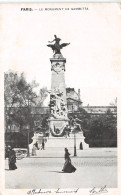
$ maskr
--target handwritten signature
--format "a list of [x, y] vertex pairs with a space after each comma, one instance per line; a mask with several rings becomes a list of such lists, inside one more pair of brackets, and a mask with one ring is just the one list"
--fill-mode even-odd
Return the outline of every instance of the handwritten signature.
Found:
[[106, 184], [103, 188], [102, 186], [98, 191], [95, 186], [90, 192], [90, 195], [93, 194], [99, 194], [104, 193], [108, 193], [108, 190], [106, 188]]
[[[64, 193], [62, 194], [66, 193], [65, 194], [69, 193], [69, 194], [73, 193], [77, 193], [79, 189], [80, 188], [74, 189], [68, 190], [70, 189], [66, 190], [67, 189], [63, 190], [59, 188], [58, 189], [53, 191], [51, 190], [46, 190], [42, 189], [36, 190], [38, 189], [33, 189], [28, 191], [27, 194], [31, 195], [44, 194], [48, 194], [55, 193], [57, 194], [62, 193], [60, 194]], [[89, 191], [90, 195], [96, 194], [107, 193], [108, 193], [108, 190], [106, 188], [106, 184], [105, 186], [100, 188], [99, 190], [95, 187]]]
[[30, 195], [41, 194], [48, 194], [55, 193], [57, 194], [62, 193], [60, 194], [64, 193], [67, 194], [67, 193], [71, 194], [69, 193], [77, 193], [79, 189], [80, 188], [68, 190], [63, 190], [59, 188], [58, 189], [54, 191], [50, 190], [38, 189], [40, 190], [34, 189], [30, 190], [26, 193]]

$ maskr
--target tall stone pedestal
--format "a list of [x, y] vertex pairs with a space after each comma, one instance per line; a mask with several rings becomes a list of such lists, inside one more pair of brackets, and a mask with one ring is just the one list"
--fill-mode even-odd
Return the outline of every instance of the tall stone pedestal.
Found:
[[[88, 146], [84, 141], [84, 137], [82, 132], [79, 133], [74, 136], [74, 134], [70, 133], [68, 137], [65, 137], [71, 128], [71, 125], [69, 128], [69, 123], [67, 107], [66, 91], [65, 80], [65, 66], [66, 60], [62, 55], [60, 51], [63, 47], [67, 46], [69, 44], [65, 43], [60, 45], [59, 43], [61, 39], [57, 38], [57, 36], [55, 36], [55, 40], [54, 38], [55, 44], [53, 45], [46, 45], [48, 46], [54, 49], [55, 49], [55, 53], [53, 57], [51, 59], [50, 57], [51, 67], [51, 83], [50, 102], [50, 114], [49, 125], [50, 135], [47, 141], [46, 146], [46, 147], [53, 148], [66, 148], [73, 147], [75, 142], [75, 140], [78, 148], [79, 149], [80, 148], [80, 144], [81, 144], [83, 148], [88, 148]], [[76, 135], [76, 140], [75, 138]]]
[[51, 63], [51, 84], [50, 103], [50, 111], [51, 116], [49, 120], [50, 134], [52, 135], [50, 136], [61, 137], [64, 135], [64, 130], [66, 126], [67, 124], [68, 126], [67, 108], [66, 92], [65, 81], [65, 74], [64, 76], [65, 69], [65, 65], [66, 59], [61, 55], [63, 54], [56, 54], [50, 59]]

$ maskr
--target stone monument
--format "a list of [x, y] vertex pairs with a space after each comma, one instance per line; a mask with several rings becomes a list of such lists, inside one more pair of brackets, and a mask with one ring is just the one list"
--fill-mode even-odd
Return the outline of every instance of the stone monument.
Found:
[[60, 50], [64, 47], [70, 44], [68, 43], [66, 43], [60, 44], [60, 40], [62, 40], [55, 35], [55, 39], [51, 42], [55, 42], [54, 44], [50, 44], [46, 46], [51, 47], [54, 53], [53, 57], [51, 59], [50, 57], [51, 65], [51, 82], [50, 101], [50, 115], [51, 115], [49, 120], [50, 132], [52, 136], [57, 137], [62, 137], [64, 134], [64, 130], [67, 125], [69, 120], [67, 116], [67, 103], [66, 96], [65, 77], [65, 66], [66, 60], [62, 55]]
[[[48, 121], [49, 123], [49, 135], [47, 139], [46, 140], [45, 147], [49, 149], [50, 155], [53, 150], [57, 152], [64, 151], [62, 150], [66, 147], [72, 149], [77, 146], [77, 149], [82, 149], [82, 145], [84, 149], [88, 149], [88, 144], [86, 144], [84, 140], [85, 138], [81, 129], [81, 125], [78, 124], [78, 119], [76, 118], [68, 119], [67, 100], [66, 96], [65, 75], [65, 68], [66, 60], [61, 53], [61, 49], [66, 46], [70, 44], [71, 43], [64, 43], [60, 44], [61, 39], [54, 35], [55, 39], [49, 43], [55, 42], [52, 44], [46, 45], [49, 47], [53, 50], [54, 54], [52, 58], [50, 58], [51, 66], [51, 90], [49, 91], [50, 95], [50, 117]], [[38, 134], [34, 134], [33, 141], [31, 145], [30, 143], [30, 148], [32, 148], [34, 143], [39, 142], [37, 143], [41, 144], [41, 139], [44, 139]], [[79, 126], [80, 131], [76, 134], [75, 131]], [[58, 151], [56, 150], [59, 149]]]
[[[47, 142], [47, 147], [59, 148], [70, 147], [68, 148], [73, 148], [75, 135], [74, 131], [77, 127], [77, 123], [75, 121], [71, 128], [69, 124], [71, 122], [68, 118], [67, 101], [66, 96], [65, 77], [65, 66], [66, 60], [61, 53], [61, 49], [66, 46], [70, 44], [71, 43], [64, 43], [60, 44], [61, 39], [54, 35], [55, 39], [49, 43], [55, 42], [52, 44], [46, 45], [49, 47], [53, 50], [54, 54], [52, 58], [50, 58], [51, 66], [51, 81], [50, 100], [50, 115], [49, 124], [50, 134], [49, 139]], [[83, 144], [84, 149], [88, 148], [88, 146], [84, 141], [85, 137], [84, 139], [83, 133], [81, 130], [81, 125], [80, 127], [80, 131], [76, 137], [77, 148], [79, 149], [80, 148], [80, 144]], [[69, 127], [71, 130], [67, 136], [67, 134]]]

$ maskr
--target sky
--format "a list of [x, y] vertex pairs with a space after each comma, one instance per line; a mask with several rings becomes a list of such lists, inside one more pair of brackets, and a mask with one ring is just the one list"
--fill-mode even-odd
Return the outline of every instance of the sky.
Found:
[[[50, 59], [53, 55], [52, 50], [47, 46], [48, 42], [53, 40], [55, 35], [62, 39], [61, 43], [70, 43], [70, 45], [62, 49], [62, 54], [66, 59], [66, 66], [65, 77], [66, 87], [70, 87], [75, 88], [76, 91], [80, 89], [83, 105], [98, 106], [105, 106], [113, 102], [115, 98], [120, 96], [121, 76], [120, 78], [121, 68], [121, 23], [120, 25], [121, 15], [119, 4], [115, 3], [81, 4], [70, 4], [64, 3], [66, 4], [52, 4], [40, 4], [27, 4], [27, 7], [32, 8], [34, 11], [22, 11], [20, 10], [26, 6], [24, 4], [4, 5], [1, 6], [1, 15], [0, 19], [1, 27], [0, 35], [2, 39], [2, 46], [0, 46], [1, 53], [2, 71], [6, 72], [9, 70], [20, 72], [24, 72], [29, 83], [33, 80], [40, 84], [40, 87], [46, 87], [50, 90], [51, 82], [51, 68]], [[50, 10], [45, 12], [45, 8], [63, 8], [63, 10], [55, 11]], [[71, 10], [71, 8], [82, 8], [79, 10]], [[49, 99], [47, 99], [44, 105], [48, 104]], [[35, 10], [43, 8], [43, 11]], [[65, 8], [69, 8], [69, 10], [65, 10]]]

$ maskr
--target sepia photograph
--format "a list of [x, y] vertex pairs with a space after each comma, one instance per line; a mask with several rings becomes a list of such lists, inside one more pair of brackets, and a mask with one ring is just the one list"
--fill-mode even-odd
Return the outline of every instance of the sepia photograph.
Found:
[[[1, 46], [1, 69], [4, 76], [4, 103], [3, 107], [4, 119], [4, 130], [3, 128], [4, 140], [3, 148], [4, 154], [4, 164], [3, 169], [5, 190], [12, 190], [27, 189], [27, 194], [55, 194], [59, 193], [64, 194], [78, 194], [79, 190], [90, 189], [87, 194], [101, 194], [108, 193], [110, 189], [118, 188], [118, 125], [117, 116], [118, 104], [120, 93], [121, 79], [120, 75], [121, 69], [121, 22], [121, 8], [120, 3], [56, 3], [51, 4], [37, 3], [29, 4], [0, 4], [2, 48]], [[48, 189], [56, 189], [55, 191]]]

